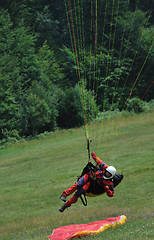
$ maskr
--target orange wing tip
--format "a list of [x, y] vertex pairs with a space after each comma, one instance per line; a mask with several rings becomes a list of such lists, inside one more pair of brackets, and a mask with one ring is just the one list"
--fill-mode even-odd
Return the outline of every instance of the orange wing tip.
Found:
[[104, 231], [109, 228], [113, 227], [113, 228], [119, 225], [120, 225], [124, 224], [127, 220], [127, 217], [125, 215], [121, 215], [120, 218], [120, 220], [112, 223], [110, 224], [105, 224], [97, 230], [93, 231], [89, 230], [90, 231], [86, 230], [88, 231], [83, 231], [75, 233], [72, 237], [73, 238], [84, 236], [92, 235], [96, 235]]

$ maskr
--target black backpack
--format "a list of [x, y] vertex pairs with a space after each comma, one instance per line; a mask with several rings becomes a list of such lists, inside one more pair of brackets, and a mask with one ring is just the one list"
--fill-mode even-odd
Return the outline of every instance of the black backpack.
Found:
[[[87, 206], [87, 201], [86, 196], [93, 197], [100, 195], [105, 193], [105, 189], [101, 187], [97, 181], [92, 179], [91, 184], [88, 190], [84, 195], [85, 201], [83, 200], [82, 196], [80, 197], [84, 206]], [[96, 166], [95, 166], [90, 162], [88, 162], [88, 163], [84, 168], [79, 178], [86, 174], [90, 173], [89, 172], [93, 173], [97, 171], [98, 170], [100, 169]], [[124, 176], [123, 175], [123, 174], [116, 173], [114, 177], [113, 178], [113, 184], [114, 188], [121, 182]]]

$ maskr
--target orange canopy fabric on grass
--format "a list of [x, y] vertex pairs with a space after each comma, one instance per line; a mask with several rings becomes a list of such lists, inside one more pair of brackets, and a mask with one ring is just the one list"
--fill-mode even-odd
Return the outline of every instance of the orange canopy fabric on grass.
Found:
[[86, 224], [76, 224], [65, 226], [64, 226], [54, 229], [52, 235], [49, 236], [49, 239], [52, 240], [66, 240], [80, 237], [84, 236], [93, 235], [99, 234], [99, 233], [104, 231], [108, 228], [118, 226], [116, 225], [121, 225], [125, 223], [127, 219], [126, 216], [122, 215], [121, 216], [108, 218], [103, 220], [98, 221]]

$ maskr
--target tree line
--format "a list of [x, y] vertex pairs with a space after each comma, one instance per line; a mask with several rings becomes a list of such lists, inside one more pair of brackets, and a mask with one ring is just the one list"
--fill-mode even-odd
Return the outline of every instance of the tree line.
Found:
[[[34, 0], [6, 1], [1, 0], [0, 5], [0, 139], [7, 139], [11, 137], [18, 139], [22, 137], [34, 136], [45, 131], [53, 131], [57, 128], [69, 128], [83, 125], [84, 110], [88, 121], [93, 117], [97, 115], [99, 111], [104, 111], [117, 109], [121, 110], [130, 107], [131, 98], [141, 98], [152, 81], [153, 60], [153, 33], [154, 33], [152, 9], [152, 1], [130, 1], [118, 0], [114, 1], [108, 0], [96, 1], [92, 0], [72, 1], [49, 1], [45, 0], [37, 1]], [[153, 97], [151, 88], [143, 100], [149, 102]], [[83, 100], [85, 109], [83, 110]], [[130, 97], [128, 105], [127, 101]]]

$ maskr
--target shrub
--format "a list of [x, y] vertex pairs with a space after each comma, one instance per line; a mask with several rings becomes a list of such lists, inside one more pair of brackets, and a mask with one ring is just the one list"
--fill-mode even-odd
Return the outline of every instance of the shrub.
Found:
[[134, 110], [135, 113], [144, 112], [146, 109], [146, 105], [147, 103], [143, 101], [142, 100], [141, 102], [139, 97], [133, 97], [135, 98], [129, 99], [127, 100], [126, 105], [126, 109], [130, 112]]

